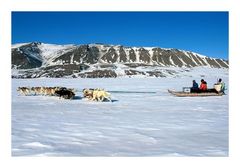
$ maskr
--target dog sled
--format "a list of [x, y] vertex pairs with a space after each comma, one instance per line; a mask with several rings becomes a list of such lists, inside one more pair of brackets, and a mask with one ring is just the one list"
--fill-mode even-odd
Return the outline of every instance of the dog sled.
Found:
[[215, 96], [221, 96], [225, 94], [221, 92], [220, 93], [214, 92], [206, 92], [194, 93], [190, 92], [178, 91], [168, 90], [169, 93], [175, 96], [180, 97], [200, 97]]

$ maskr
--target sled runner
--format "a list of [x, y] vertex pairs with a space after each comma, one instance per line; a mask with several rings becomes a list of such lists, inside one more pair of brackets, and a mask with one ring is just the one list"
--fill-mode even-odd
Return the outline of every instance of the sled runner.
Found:
[[178, 97], [198, 97], [213, 96], [222, 96], [223, 94], [224, 93], [209, 92], [194, 93], [188, 92], [178, 91], [168, 90], [168, 92], [172, 94], [173, 95], [174, 95]]

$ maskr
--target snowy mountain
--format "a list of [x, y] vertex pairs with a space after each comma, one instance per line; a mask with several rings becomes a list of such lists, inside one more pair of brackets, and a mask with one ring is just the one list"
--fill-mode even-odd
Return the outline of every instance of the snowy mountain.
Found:
[[156, 77], [181, 76], [181, 73], [190, 71], [195, 68], [204, 67], [219, 69], [228, 69], [228, 61], [220, 59], [212, 58], [192, 52], [175, 49], [167, 49], [156, 47], [127, 47], [119, 45], [94, 44], [80, 45], [64, 45], [46, 44], [38, 42], [34, 42], [30, 43], [25, 43], [12, 45], [12, 78], [25, 78], [48, 77], [86, 77], [90, 78], [101, 77], [137, 76], [151, 76]]

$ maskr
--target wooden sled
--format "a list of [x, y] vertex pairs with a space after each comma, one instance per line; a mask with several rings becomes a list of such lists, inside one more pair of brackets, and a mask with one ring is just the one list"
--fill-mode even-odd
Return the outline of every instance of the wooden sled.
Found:
[[168, 90], [168, 92], [175, 96], [180, 97], [199, 97], [214, 96], [221, 96], [224, 94], [222, 93], [208, 92], [196, 93], [186, 92], [176, 91]]

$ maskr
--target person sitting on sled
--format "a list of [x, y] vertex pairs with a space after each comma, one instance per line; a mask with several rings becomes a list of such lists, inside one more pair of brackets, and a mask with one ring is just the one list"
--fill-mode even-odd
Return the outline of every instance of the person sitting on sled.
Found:
[[207, 90], [207, 82], [203, 80], [205, 79], [201, 79], [201, 82], [199, 90], [202, 92], [208, 91]]
[[219, 93], [221, 92], [224, 93], [225, 87], [225, 83], [223, 82], [222, 81], [221, 77], [216, 84], [214, 86], [215, 90]]
[[193, 84], [191, 88], [191, 91], [192, 93], [200, 91], [199, 90], [198, 83], [194, 80], [193, 79]]

